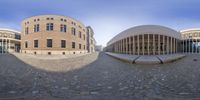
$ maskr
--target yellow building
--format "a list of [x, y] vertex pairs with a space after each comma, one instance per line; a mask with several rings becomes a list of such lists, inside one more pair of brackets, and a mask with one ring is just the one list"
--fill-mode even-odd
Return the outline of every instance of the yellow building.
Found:
[[68, 54], [76, 54], [85, 53], [87, 52], [86, 45], [87, 42], [86, 37], [86, 27], [80, 22], [70, 17], [58, 15], [38, 15], [40, 16], [35, 16], [28, 18], [27, 18], [21, 23], [22, 27], [21, 49], [22, 54], [23, 53], [34, 54], [49, 54], [47, 55], [55, 54], [59, 54], [63, 55]]

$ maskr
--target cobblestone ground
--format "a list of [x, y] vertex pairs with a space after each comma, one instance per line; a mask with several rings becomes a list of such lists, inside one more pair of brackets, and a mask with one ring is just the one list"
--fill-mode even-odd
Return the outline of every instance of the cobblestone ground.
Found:
[[126, 63], [113, 58], [103, 53], [93, 53], [95, 54], [84, 55], [79, 57], [63, 59], [59, 60], [40, 59], [32, 58], [29, 56], [17, 54], [16, 56], [10, 55], [0, 55], [0, 100], [200, 100], [200, 55], [189, 55], [182, 59], [172, 63], [156, 65], [139, 65]]

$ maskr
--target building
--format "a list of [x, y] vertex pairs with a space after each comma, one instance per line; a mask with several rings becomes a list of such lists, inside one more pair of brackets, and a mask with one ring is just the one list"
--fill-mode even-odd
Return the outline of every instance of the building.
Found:
[[179, 41], [181, 40], [181, 34], [178, 32], [174, 30], [163, 26], [155, 25], [144, 25], [140, 26], [137, 26], [126, 30], [120, 33], [108, 42], [105, 50], [108, 52], [111, 52], [124, 54], [143, 55], [158, 55], [173, 54], [178, 52]]
[[200, 28], [194, 28], [190, 29], [182, 30], [180, 32], [182, 36], [181, 47], [182, 49], [180, 50], [184, 53], [200, 53]]
[[96, 45], [95, 47], [95, 51], [101, 52], [102, 50], [103, 52], [103, 46], [101, 45]]
[[0, 28], [0, 54], [5, 53], [19, 52], [20, 50], [20, 42], [21, 36], [20, 32], [15, 30], [3, 28]]
[[72, 18], [66, 16], [56, 15], [38, 15], [40, 16], [35, 16], [28, 18], [24, 19], [22, 23], [21, 24], [22, 27], [21, 50], [22, 53], [35, 54], [49, 54], [47, 55], [55, 54], [59, 54], [63, 55], [68, 54], [75, 54], [86, 53], [87, 51], [86, 45], [87, 41], [86, 36], [86, 27], [80, 22]]
[[89, 26], [87, 28], [87, 47], [88, 53], [92, 53], [96, 51], [95, 50], [96, 41], [94, 37], [94, 33], [93, 29]]

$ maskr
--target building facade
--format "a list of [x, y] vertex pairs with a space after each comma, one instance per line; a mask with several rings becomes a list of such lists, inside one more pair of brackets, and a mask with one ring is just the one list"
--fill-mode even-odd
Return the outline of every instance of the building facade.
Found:
[[200, 53], [200, 28], [192, 28], [194, 29], [190, 29], [182, 30], [180, 32], [182, 37], [181, 46], [182, 49], [180, 50], [184, 53]]
[[104, 49], [108, 52], [111, 52], [124, 54], [143, 55], [158, 55], [173, 54], [178, 52], [179, 41], [181, 40], [181, 34], [178, 32], [174, 30], [163, 26], [153, 25], [144, 25], [140, 26], [137, 26], [126, 30], [120, 33], [112, 39], [107, 43], [107, 47]]
[[94, 37], [94, 33], [93, 29], [89, 26], [87, 28], [87, 47], [88, 53], [92, 53], [96, 51], [95, 50], [96, 41]]
[[0, 54], [6, 53], [19, 52], [20, 50], [21, 35], [19, 31], [13, 30], [12, 29], [0, 28]]
[[72, 18], [66, 16], [54, 15], [41, 15], [39, 16], [35, 16], [28, 18], [27, 18], [21, 23], [22, 29], [21, 47], [21, 51], [22, 53], [35, 54], [49, 54], [47, 55], [55, 54], [59, 54], [63, 55], [68, 54], [75, 54], [86, 53], [87, 51], [86, 44], [87, 46], [87, 41], [86, 37], [87, 37], [86, 31], [87, 31], [85, 26], [80, 22]]

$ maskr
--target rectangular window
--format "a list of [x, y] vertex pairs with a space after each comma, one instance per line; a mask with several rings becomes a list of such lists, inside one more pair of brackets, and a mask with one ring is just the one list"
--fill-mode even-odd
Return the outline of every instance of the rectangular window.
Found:
[[29, 28], [27, 26], [25, 29], [25, 34], [29, 34]]
[[72, 42], [72, 48], [75, 49], [75, 42]]
[[34, 40], [34, 48], [38, 48], [38, 40]]
[[85, 41], [85, 35], [84, 33], [83, 38]]
[[35, 24], [37, 25], [34, 25], [34, 32], [39, 32], [39, 24]]
[[84, 44], [84, 51], [86, 49]]
[[66, 40], [61, 40], [61, 48], [66, 48]]
[[79, 49], [81, 49], [81, 44], [79, 44]]
[[53, 31], [54, 27], [54, 24], [52, 23], [47, 23], [46, 26], [46, 30], [49, 31]]
[[79, 38], [82, 38], [82, 34], [79, 30]]
[[67, 26], [62, 24], [61, 23], [60, 30], [62, 32], [67, 32]]
[[25, 48], [28, 48], [28, 42], [26, 40], [25, 44]]
[[48, 48], [52, 48], [52, 41], [53, 43], [52, 39], [47, 39], [47, 46]]
[[71, 29], [72, 34], [75, 35], [76, 35], [76, 30], [73, 26]]

